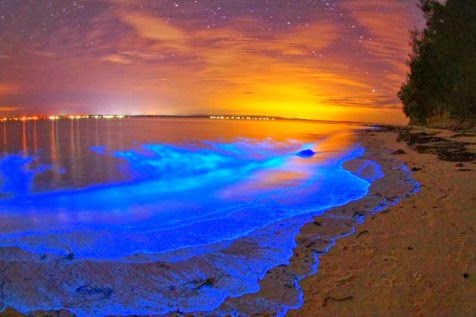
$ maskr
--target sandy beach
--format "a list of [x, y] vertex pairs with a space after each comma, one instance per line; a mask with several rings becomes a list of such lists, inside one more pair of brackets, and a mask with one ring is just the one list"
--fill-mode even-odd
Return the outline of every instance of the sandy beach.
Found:
[[476, 317], [476, 0], [340, 0], [336, 1], [242, 0], [127, 0], [36, 1], [4, 0], [0, 2], [0, 299], [0, 317], [351, 317], [356, 316]]
[[[367, 149], [364, 157], [346, 163], [346, 168], [364, 177], [372, 166], [362, 169], [362, 162], [376, 160], [386, 176], [374, 182], [367, 197], [330, 210], [302, 227], [297, 238], [294, 253], [288, 264], [271, 269], [260, 282], [260, 291], [235, 298], [229, 298], [213, 312], [199, 312], [188, 314], [178, 311], [169, 316], [223, 316], [238, 312], [240, 316], [286, 314], [290, 316], [474, 316], [476, 291], [475, 282], [476, 262], [473, 250], [476, 243], [474, 233], [476, 222], [476, 198], [473, 187], [476, 182], [474, 157], [476, 136], [469, 134], [464, 135], [444, 130], [427, 130], [403, 128], [383, 128], [379, 130], [370, 129], [359, 133], [357, 141]], [[59, 264], [68, 268], [62, 273], [55, 273], [58, 280], [66, 280], [77, 271], [87, 274], [95, 272], [97, 279], [115, 283], [110, 271], [127, 275], [128, 283], [139, 283], [133, 278], [162, 274], [171, 268], [160, 262], [135, 265], [104, 263], [100, 269], [93, 263], [65, 263], [64, 259]], [[6, 283], [18, 283], [21, 279], [35, 291], [33, 280], [51, 271], [51, 266], [28, 260], [31, 255], [22, 255], [23, 261], [0, 261], [4, 281], [0, 286], [0, 299], [5, 296]], [[238, 240], [223, 252], [251, 254], [258, 248], [245, 241]], [[72, 316], [65, 310], [29, 312], [33, 316]], [[24, 316], [8, 307], [0, 316]], [[96, 300], [106, 297], [103, 288], [91, 295]], [[210, 277], [202, 286], [212, 287], [220, 281]], [[53, 285], [50, 291], [57, 291]]]
[[[378, 146], [384, 154], [396, 155], [410, 168], [414, 169], [413, 176], [421, 185], [421, 191], [384, 212], [370, 218], [357, 228], [357, 234], [337, 241], [336, 245], [321, 261], [318, 274], [304, 279], [301, 283], [305, 296], [303, 308], [291, 312], [289, 316], [474, 316], [476, 311], [476, 256], [474, 249], [476, 242], [476, 195], [474, 189], [476, 184], [475, 163], [469, 156], [466, 162], [459, 162], [456, 156], [449, 162], [438, 158], [436, 154], [415, 152], [415, 143], [412, 148], [404, 142], [397, 142], [398, 134], [394, 132], [369, 133], [364, 139], [372, 147]], [[427, 130], [415, 129], [415, 132], [427, 132], [454, 142], [467, 142], [469, 151], [475, 153], [475, 135], [466, 136], [443, 130]]]

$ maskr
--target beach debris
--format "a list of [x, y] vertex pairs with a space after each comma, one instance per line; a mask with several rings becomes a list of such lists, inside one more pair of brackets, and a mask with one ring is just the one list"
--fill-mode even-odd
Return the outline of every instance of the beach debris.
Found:
[[98, 299], [106, 299], [110, 297], [113, 291], [112, 288], [108, 287], [97, 287], [86, 285], [82, 285], [76, 289], [76, 292], [82, 295], [86, 295], [91, 296], [99, 295], [101, 297]]
[[365, 212], [363, 211], [354, 211], [353, 215], [351, 216], [354, 218], [361, 218], [365, 216]]
[[416, 172], [422, 170], [422, 168], [414, 167], [410, 170], [413, 172]]
[[353, 280], [355, 276], [354, 275], [353, 273], [349, 273], [349, 274], [343, 277], [339, 278], [337, 282], [339, 283], [337, 284], [343, 285], [348, 283], [352, 280]]
[[412, 276], [415, 281], [415, 282], [419, 282], [423, 280], [424, 278], [423, 274], [422, 274], [418, 272], [414, 272], [412, 275]]
[[323, 301], [323, 302], [322, 306], [326, 306], [330, 301], [341, 302], [351, 300], [355, 297], [352, 295], [348, 295], [350, 296], [340, 297], [326, 296]]
[[302, 158], [308, 158], [312, 157], [317, 153], [310, 149], [306, 149], [301, 151], [297, 153], [296, 154], [296, 155]]
[[369, 231], [368, 230], [364, 230], [360, 232], [356, 235], [356, 239], [357, 238], [361, 236], [369, 233]]
[[399, 149], [394, 151], [390, 154], [393, 155], [402, 155], [407, 153], [402, 149]]
[[457, 164], [456, 162], [455, 167], [464, 167], [464, 163], [460, 162], [458, 163]]
[[215, 277], [207, 277], [209, 278], [196, 280], [191, 281], [191, 283], [196, 284], [196, 289], [199, 289], [203, 287], [212, 287], [216, 284], [217, 280]]

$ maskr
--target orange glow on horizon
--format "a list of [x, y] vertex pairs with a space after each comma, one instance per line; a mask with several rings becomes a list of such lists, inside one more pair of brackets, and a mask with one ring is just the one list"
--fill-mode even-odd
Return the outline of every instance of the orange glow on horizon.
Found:
[[[323, 14], [324, 7], [308, 15], [304, 21], [265, 22], [262, 16], [244, 13], [211, 25], [196, 26], [201, 20], [195, 17], [198, 9], [189, 2], [176, 2], [181, 5], [156, 11], [143, 9], [135, 2], [127, 1], [110, 2], [110, 10], [97, 14], [79, 33], [72, 28], [59, 27], [48, 33], [34, 34], [35, 41], [25, 41], [23, 36], [14, 37], [21, 22], [5, 24], [0, 39], [0, 63], [5, 73], [0, 79], [0, 116], [16, 116], [49, 115], [53, 121], [57, 113], [77, 118], [77, 113], [128, 114], [202, 114], [259, 115], [306, 118], [311, 119], [391, 123], [406, 123], [397, 95], [400, 84], [405, 80], [406, 67], [405, 62], [409, 51], [407, 31], [420, 23], [414, 1], [347, 0], [333, 5], [336, 17]], [[180, 17], [169, 19], [168, 10], [183, 10]], [[38, 27], [33, 24], [29, 28], [34, 31]], [[87, 2], [89, 6], [95, 6], [94, 2]]]

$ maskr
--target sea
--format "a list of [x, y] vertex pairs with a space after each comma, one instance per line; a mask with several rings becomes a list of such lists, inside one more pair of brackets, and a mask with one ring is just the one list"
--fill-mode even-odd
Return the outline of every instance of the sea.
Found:
[[[32, 282], [33, 289], [19, 285], [4, 285], [0, 308], [12, 307], [24, 312], [63, 308], [79, 316], [145, 314], [165, 314], [173, 312], [212, 312], [228, 298], [256, 292], [260, 289], [259, 281], [271, 269], [288, 262], [296, 245], [296, 237], [303, 224], [337, 206], [342, 206], [366, 196], [372, 182], [384, 176], [377, 162], [371, 162], [372, 172], [364, 177], [346, 169], [343, 164], [363, 156], [366, 149], [357, 142], [356, 133], [366, 127], [351, 124], [293, 120], [213, 120], [205, 118], [141, 118], [97, 119], [91, 118], [0, 122], [0, 263], [21, 262], [28, 267], [41, 267], [44, 276]], [[129, 293], [123, 288], [133, 280], [135, 286]], [[152, 271], [151, 266], [161, 263], [162, 271]], [[282, 304], [288, 308], [298, 307], [300, 298], [294, 304]], [[58, 279], [48, 278], [47, 274], [56, 274]]]

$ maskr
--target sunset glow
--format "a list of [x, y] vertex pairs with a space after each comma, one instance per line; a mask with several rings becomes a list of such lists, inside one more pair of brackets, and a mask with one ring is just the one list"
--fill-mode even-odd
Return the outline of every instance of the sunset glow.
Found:
[[414, 1], [351, 0], [347, 1], [139, 1], [54, 1], [50, 3], [6, 1], [0, 3], [0, 116], [103, 114], [209, 114], [213, 113], [263, 115], [320, 119], [406, 123], [396, 92], [405, 78], [408, 47], [408, 30], [420, 24], [420, 15]]

